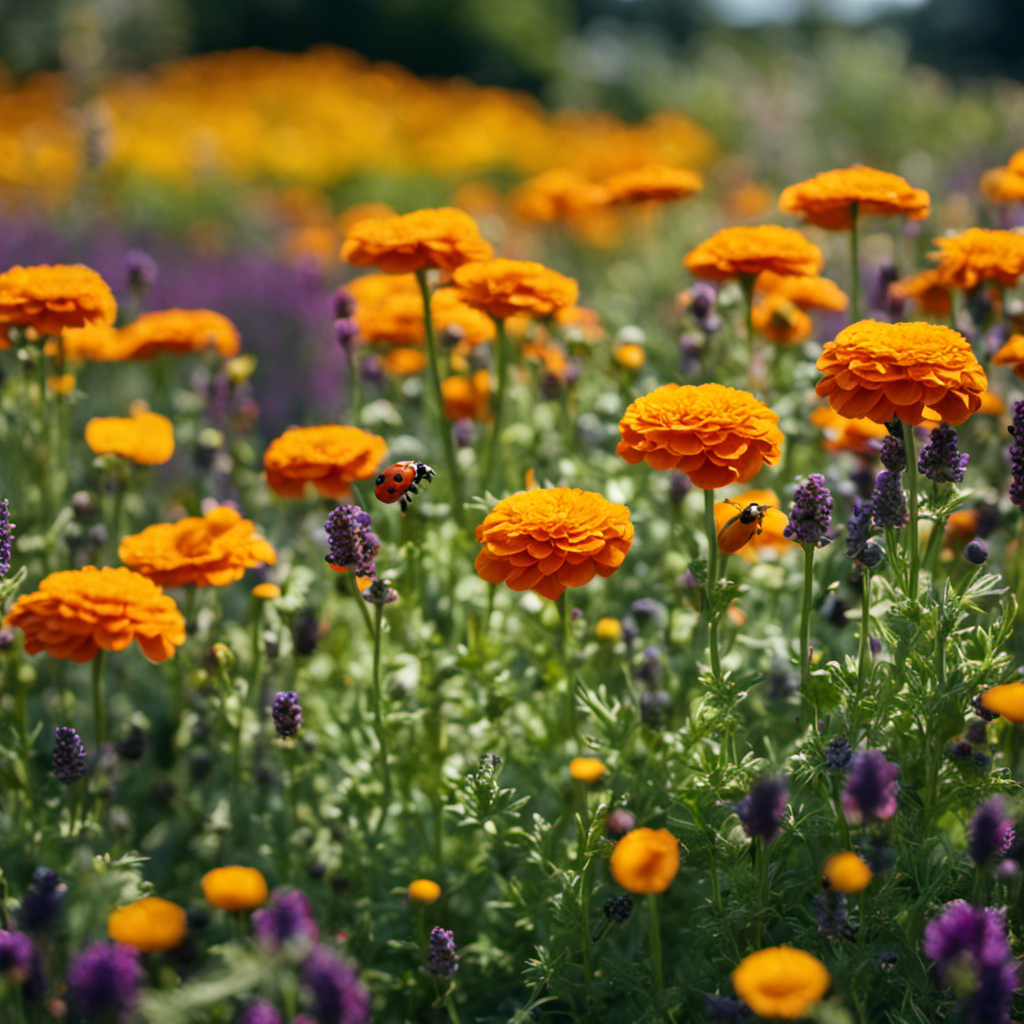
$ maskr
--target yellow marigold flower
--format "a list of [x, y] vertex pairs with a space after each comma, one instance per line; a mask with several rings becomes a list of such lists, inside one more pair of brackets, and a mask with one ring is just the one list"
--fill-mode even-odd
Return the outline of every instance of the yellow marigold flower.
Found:
[[452, 208], [420, 210], [406, 215], [359, 221], [350, 228], [341, 250], [341, 259], [355, 266], [375, 266], [384, 273], [401, 274], [434, 268], [451, 272], [469, 261], [490, 259], [492, 247], [480, 234], [475, 221], [465, 212]]
[[1016, 174], [1024, 175], [1024, 149], [1018, 149], [1009, 159], [1007, 165], [1007, 169]]
[[477, 572], [485, 581], [496, 584], [504, 582], [515, 592], [530, 589], [552, 600], [559, 598], [566, 588], [584, 586], [597, 574], [610, 577], [623, 561], [632, 543], [634, 529], [627, 506], [612, 503], [599, 494], [568, 488], [539, 488], [516, 493], [500, 501], [476, 529], [476, 539], [484, 545], [474, 563]]
[[980, 180], [979, 187], [982, 194], [990, 201], [994, 203], [1011, 203], [1024, 201], [1024, 173], [1017, 173], [1008, 167], [997, 167], [985, 171]]
[[982, 281], [993, 280], [1005, 286], [1013, 286], [1024, 270], [1024, 234], [1012, 231], [977, 228], [970, 228], [958, 234], [934, 239], [937, 250], [929, 254], [929, 258], [938, 264], [936, 268], [938, 282], [947, 288], [972, 289]]
[[544, 172], [522, 183], [511, 195], [512, 207], [517, 216], [524, 220], [545, 223], [572, 218], [603, 203], [606, 197], [604, 189], [586, 179], [576, 172], [562, 168], [556, 168]]
[[925, 420], [925, 407], [931, 408], [947, 423], [958, 425], [979, 409], [988, 382], [966, 339], [948, 327], [920, 322], [893, 324], [864, 319], [848, 326], [833, 341], [826, 344], [816, 367], [825, 375], [815, 389], [840, 414], [851, 418], [866, 417], [882, 424], [897, 416], [904, 422], [916, 426]]
[[823, 266], [823, 253], [797, 230], [771, 225], [750, 227], [742, 226], [725, 228], [717, 232], [690, 252], [683, 260], [683, 265], [698, 277], [714, 280], [756, 275], [769, 270], [781, 275], [816, 276]]
[[126, 418], [110, 417], [93, 419], [87, 422], [84, 435], [87, 445], [97, 455], [114, 454], [141, 465], [158, 465], [166, 463], [172, 458], [175, 448], [173, 424], [168, 418], [159, 414], [141, 410]]
[[866, 888], [871, 882], [873, 874], [867, 863], [853, 851], [842, 851], [827, 858], [823, 871], [823, 877], [830, 887], [842, 893], [857, 893]]
[[744, 958], [732, 973], [732, 983], [737, 994], [757, 1015], [768, 1018], [798, 1019], [825, 994], [831, 983], [829, 972], [819, 960], [807, 952], [786, 946], [763, 949]]
[[150, 661], [161, 662], [173, 655], [175, 648], [185, 642], [185, 622], [173, 599], [147, 578], [126, 568], [87, 568], [51, 573], [42, 580], [37, 591], [20, 596], [4, 620], [4, 625], [23, 630], [26, 653], [34, 654], [44, 650], [53, 657], [81, 663], [94, 658], [100, 650], [122, 651], [135, 640]]
[[161, 951], [174, 948], [184, 940], [187, 930], [187, 918], [185, 910], [176, 904], [160, 897], [146, 897], [111, 912], [108, 917], [108, 937], [113, 941], [127, 945], [143, 952]]
[[440, 885], [431, 879], [417, 879], [410, 883], [407, 890], [407, 897], [410, 902], [426, 906], [432, 905], [440, 898], [442, 891]]
[[899, 301], [914, 300], [922, 312], [936, 318], [948, 318], [951, 313], [951, 298], [949, 288], [942, 283], [938, 270], [930, 269], [907, 278], [892, 282], [889, 287], [889, 297]]
[[1024, 682], [1018, 681], [989, 688], [982, 693], [980, 697], [981, 706], [988, 712], [1000, 715], [1015, 725], [1024, 723]]
[[768, 294], [756, 301], [751, 310], [751, 322], [753, 327], [770, 341], [779, 345], [787, 345], [796, 344], [810, 337], [814, 327], [809, 316], [794, 302], [781, 293], [775, 292]]
[[771, 271], [766, 271], [758, 275], [755, 284], [755, 292], [781, 295], [802, 309], [816, 308], [839, 312], [845, 310], [849, 303], [848, 297], [844, 291], [830, 279], [818, 276], [786, 276], [777, 274]]
[[560, 308], [574, 305], [578, 297], [578, 286], [575, 281], [536, 262], [504, 259], [467, 264], [457, 269], [453, 276], [458, 298], [463, 302], [497, 319], [503, 319], [515, 314], [526, 313], [536, 317], [549, 316]]
[[610, 859], [610, 870], [617, 884], [635, 894], [662, 893], [668, 888], [678, 872], [680, 859], [678, 839], [665, 829], [638, 828], [629, 832], [617, 842]]
[[269, 601], [279, 599], [282, 594], [281, 588], [276, 584], [268, 582], [264, 582], [254, 586], [251, 591], [251, 596], [257, 599]]
[[612, 357], [615, 362], [624, 368], [633, 371], [639, 370], [646, 363], [646, 350], [643, 344], [626, 342], [615, 346], [612, 352]]
[[756, 561], [762, 553], [775, 554], [794, 545], [783, 533], [789, 522], [787, 515], [779, 509], [779, 499], [774, 491], [765, 489], [751, 489], [735, 495], [727, 502], [716, 502], [714, 509], [716, 528], [719, 532], [726, 522], [738, 514], [740, 510], [751, 504], [770, 506], [762, 518], [761, 532], [754, 535], [738, 552], [739, 556], [749, 562]]
[[604, 641], [615, 642], [622, 638], [623, 632], [622, 622], [617, 618], [607, 616], [599, 618], [595, 624], [595, 636], [600, 640]]
[[574, 780], [586, 784], [595, 784], [607, 773], [607, 766], [600, 760], [593, 757], [575, 757], [570, 761], [569, 768], [570, 777]]
[[254, 868], [239, 866], [225, 866], [208, 871], [201, 879], [201, 885], [205, 900], [215, 907], [230, 911], [240, 911], [258, 908], [267, 900], [268, 888], [264, 877], [260, 871]]
[[139, 533], [121, 538], [117, 554], [124, 564], [164, 587], [192, 584], [200, 587], [225, 585], [241, 578], [246, 569], [262, 564], [274, 565], [278, 559], [275, 550], [256, 530], [255, 525], [229, 506], [218, 506], [201, 517], [186, 517], [174, 523], [153, 524]]
[[387, 452], [387, 444], [383, 438], [352, 426], [328, 425], [316, 427], [294, 427], [287, 430], [270, 444], [264, 455], [268, 486], [282, 497], [301, 497], [307, 482], [311, 482], [324, 497], [340, 498], [349, 496], [351, 482], [372, 477]]
[[777, 203], [780, 211], [801, 215], [809, 223], [831, 230], [844, 230], [851, 227], [851, 212], [853, 205], [857, 205], [858, 213], [880, 216], [905, 216], [912, 220], [923, 220], [930, 211], [930, 195], [924, 190], [913, 187], [899, 175], [856, 164], [850, 168], [827, 171], [784, 189]]
[[241, 347], [241, 340], [237, 328], [228, 318], [214, 311], [202, 309], [194, 310], [172, 309], [142, 314], [122, 330], [122, 339], [131, 359], [140, 360], [150, 359], [161, 353], [185, 354], [215, 349], [226, 359], [237, 355]]
[[815, 408], [810, 415], [810, 422], [820, 427], [824, 437], [824, 446], [826, 451], [849, 451], [861, 454], [868, 454], [878, 451], [881, 442], [888, 432], [884, 424], [865, 418], [848, 418], [839, 414], [829, 404]]
[[749, 393], [714, 383], [699, 386], [667, 384], [636, 400], [628, 407], [620, 423], [621, 440], [615, 450], [631, 465], [645, 460], [652, 469], [677, 469], [687, 474], [694, 485], [705, 490], [750, 480], [764, 464], [773, 465], [778, 462], [784, 437], [778, 426], [778, 415]]
[[116, 302], [110, 288], [94, 270], [81, 265], [40, 265], [36, 266], [15, 266], [0, 274], [0, 325], [32, 326], [40, 334], [59, 334], [65, 327], [79, 327], [89, 323], [113, 324], [117, 310]]
[[[73, 362], [116, 362], [130, 358], [131, 348], [126, 343], [122, 332], [110, 324], [97, 323], [75, 328], [66, 328], [62, 333], [64, 356], [66, 360]], [[56, 356], [60, 349], [54, 341], [47, 344], [47, 352]]]
[[485, 368], [474, 372], [471, 377], [459, 375], [446, 378], [441, 383], [443, 410], [446, 419], [453, 421], [467, 418], [483, 422], [492, 419], [490, 404], [490, 374]]
[[1007, 341], [992, 357], [992, 363], [999, 365], [1010, 365], [1017, 376], [1024, 378], [1024, 334], [1013, 334]]
[[427, 364], [427, 357], [421, 349], [406, 347], [394, 348], [383, 356], [383, 363], [386, 373], [391, 376], [411, 376], [423, 371]]
[[603, 185], [609, 205], [636, 204], [650, 202], [666, 202], [680, 200], [701, 191], [703, 184], [701, 177], [692, 171], [663, 164], [655, 163], [615, 174], [605, 180]]

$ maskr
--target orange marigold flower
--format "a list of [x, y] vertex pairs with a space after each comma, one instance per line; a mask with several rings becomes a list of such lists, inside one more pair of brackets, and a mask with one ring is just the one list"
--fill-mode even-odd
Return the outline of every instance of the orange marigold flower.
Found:
[[927, 191], [913, 187], [899, 175], [856, 164], [850, 168], [827, 171], [784, 189], [779, 199], [778, 208], [784, 212], [798, 214], [813, 225], [832, 230], [844, 230], [851, 227], [851, 209], [856, 203], [859, 214], [890, 216], [904, 215], [912, 220], [923, 220], [930, 211], [930, 197]]
[[246, 569], [262, 564], [274, 565], [278, 559], [275, 550], [256, 530], [255, 525], [229, 506], [217, 506], [201, 517], [186, 517], [174, 523], [153, 524], [139, 533], [121, 538], [117, 555], [124, 564], [164, 587], [194, 584], [200, 587], [225, 585], [241, 578]]
[[664, 202], [680, 200], [701, 191], [703, 184], [701, 177], [693, 171], [664, 164], [654, 163], [613, 175], [603, 182], [607, 202], [612, 205], [635, 204], [649, 202]]
[[860, 454], [869, 454], [878, 451], [881, 442], [888, 432], [884, 424], [865, 418], [850, 418], [840, 415], [829, 404], [815, 408], [810, 415], [810, 422], [820, 427], [825, 439], [824, 446], [826, 451], [848, 451]]
[[425, 906], [433, 905], [440, 897], [442, 892], [440, 885], [431, 879], [416, 879], [410, 883], [407, 889], [407, 897], [410, 902]]
[[34, 654], [44, 650], [53, 657], [81, 663], [92, 659], [101, 650], [123, 651], [135, 639], [148, 659], [157, 662], [165, 661], [185, 640], [185, 622], [173, 599], [151, 580], [126, 568], [103, 568], [87, 567], [80, 570], [54, 572], [45, 577], [35, 592], [19, 597], [4, 621], [5, 625], [21, 629], [25, 636], [25, 651]]
[[111, 417], [95, 418], [87, 422], [84, 435], [87, 444], [96, 455], [114, 454], [141, 465], [159, 465], [167, 462], [172, 458], [175, 448], [174, 432], [171, 420], [160, 414], [140, 410], [125, 418]]
[[208, 871], [201, 879], [201, 885], [205, 900], [215, 907], [234, 912], [258, 908], [267, 900], [268, 888], [264, 877], [258, 869], [240, 866], [225, 866]]
[[750, 480], [764, 464], [773, 465], [779, 460], [783, 435], [778, 426], [778, 415], [749, 393], [715, 383], [706, 383], [698, 386], [667, 384], [635, 400], [627, 409], [619, 425], [622, 438], [616, 450], [630, 465], [645, 461], [654, 469], [677, 469], [687, 474], [694, 485], [706, 490]]
[[183, 908], [163, 898], [152, 896], [138, 900], [108, 914], [108, 937], [113, 941], [125, 944], [143, 952], [163, 951], [176, 947], [184, 940], [187, 930], [187, 915]]
[[816, 367], [825, 375], [815, 389], [840, 414], [852, 418], [865, 417], [882, 424], [897, 416], [904, 422], [915, 426], [926, 420], [925, 408], [933, 409], [943, 421], [957, 426], [979, 409], [987, 378], [965, 338], [948, 327], [920, 322], [893, 324], [863, 319], [848, 326], [833, 341], [826, 344]]
[[980, 704], [987, 712], [1000, 715], [1013, 724], [1024, 724], [1024, 682], [1017, 681], [1010, 683], [999, 685], [986, 689], [980, 696]]
[[994, 203], [1011, 203], [1024, 201], [1024, 173], [1016, 173], [1008, 167], [997, 167], [985, 171], [980, 180], [979, 187], [982, 194], [990, 201]]
[[728, 227], [717, 232], [694, 249], [683, 260], [683, 265], [698, 277], [715, 280], [758, 274], [770, 270], [780, 275], [814, 276], [819, 273], [823, 265], [822, 251], [796, 230], [773, 225]]
[[830, 973], [817, 958], [807, 952], [786, 946], [763, 949], [744, 958], [732, 973], [732, 982], [736, 992], [755, 1014], [765, 1018], [798, 1019], [825, 994], [831, 983]]
[[1024, 175], [1024, 149], [1019, 149], [1010, 157], [1007, 163], [1007, 169], [1016, 174]]
[[601, 318], [598, 312], [589, 308], [576, 305], [561, 308], [554, 313], [555, 322], [567, 328], [565, 335], [570, 342], [580, 342], [588, 344], [594, 344], [602, 340], [605, 336], [605, 332], [601, 324]]
[[854, 893], [862, 891], [870, 884], [873, 874], [867, 863], [853, 851], [841, 851], [830, 856], [826, 861], [823, 871], [823, 877], [830, 887], [842, 893]]
[[770, 271], [766, 271], [757, 276], [755, 287], [756, 292], [781, 295], [803, 309], [816, 308], [839, 312], [847, 308], [849, 301], [845, 292], [830, 279], [817, 276], [783, 276]]
[[[131, 358], [131, 347], [126, 343], [122, 332], [110, 324], [90, 324], [77, 328], [67, 328], [62, 333], [64, 359], [71, 362], [115, 362]], [[46, 353], [57, 356], [61, 348], [55, 341], [47, 342]]]
[[579, 756], [574, 758], [570, 761], [569, 768], [570, 777], [574, 780], [586, 784], [593, 784], [599, 781], [607, 772], [607, 767], [599, 758]]
[[489, 243], [480, 235], [476, 222], [466, 213], [455, 208], [421, 209], [406, 215], [359, 221], [350, 228], [341, 250], [341, 259], [356, 266], [375, 266], [384, 273], [401, 274], [434, 268], [451, 272], [469, 261], [490, 259], [493, 251]]
[[484, 545], [474, 563], [477, 572], [488, 583], [504, 582], [514, 591], [532, 590], [552, 600], [559, 598], [566, 588], [584, 586], [597, 574], [610, 577], [623, 561], [632, 543], [634, 529], [627, 506], [612, 503], [599, 494], [561, 487], [519, 492], [501, 500], [476, 529], [476, 539]]
[[612, 352], [612, 358], [617, 364], [628, 370], [634, 371], [638, 370], [645, 364], [647, 354], [644, 344], [626, 342], [615, 346]]
[[186, 354], [214, 348], [226, 359], [237, 355], [241, 347], [240, 335], [231, 320], [219, 313], [203, 309], [193, 310], [171, 309], [143, 314], [122, 330], [123, 341], [131, 359], [142, 360], [153, 358], [161, 353]]
[[571, 170], [556, 168], [544, 172], [522, 183], [511, 195], [511, 201], [514, 211], [521, 219], [544, 223], [569, 219], [602, 204], [605, 200], [605, 190]]
[[763, 489], [751, 489], [735, 495], [726, 502], [716, 502], [714, 509], [716, 528], [719, 532], [727, 521], [738, 514], [740, 510], [751, 504], [765, 505], [769, 506], [762, 520], [760, 533], [756, 533], [738, 552], [739, 556], [749, 562], [757, 561], [762, 553], [773, 555], [792, 546], [793, 542], [784, 536], [783, 532], [788, 525], [788, 516], [780, 510], [778, 496], [774, 491]]
[[561, 381], [565, 380], [569, 365], [567, 354], [563, 348], [552, 340], [545, 334], [537, 340], [522, 345], [521, 354], [524, 360], [539, 363], [545, 373], [549, 374]]
[[279, 585], [269, 582], [263, 582], [254, 586], [251, 591], [251, 596], [259, 600], [269, 601], [279, 599], [282, 595], [282, 591]]
[[574, 305], [578, 296], [578, 286], [575, 281], [536, 262], [504, 259], [495, 259], [490, 261], [468, 264], [457, 269], [453, 275], [458, 297], [463, 302], [497, 319], [504, 319], [515, 314], [526, 313], [536, 317], [549, 316], [560, 308]]
[[992, 363], [1000, 365], [1010, 365], [1017, 376], [1024, 378], [1024, 334], [1013, 334], [1007, 341], [992, 357]]
[[410, 376], [422, 372], [427, 364], [427, 358], [423, 351], [417, 348], [401, 347], [390, 350], [383, 356], [383, 365], [386, 373], [391, 376]]
[[0, 325], [32, 326], [41, 334], [59, 334], [65, 327], [79, 327], [90, 323], [113, 324], [117, 310], [116, 301], [110, 289], [97, 272], [83, 265], [39, 265], [35, 266], [15, 266], [0, 274]]
[[1006, 286], [1013, 286], [1024, 269], [1024, 234], [1007, 230], [970, 228], [958, 234], [937, 238], [933, 241], [938, 250], [929, 254], [929, 258], [938, 263], [936, 268], [938, 282], [947, 288], [972, 289], [984, 280], [994, 280]]
[[329, 425], [290, 428], [271, 443], [263, 457], [269, 487], [283, 497], [301, 497], [307, 483], [312, 483], [324, 497], [342, 498], [349, 495], [351, 482], [372, 477], [388, 449], [384, 438], [352, 426]]
[[949, 318], [952, 309], [950, 291], [942, 282], [938, 269], [929, 269], [907, 278], [892, 282], [889, 286], [889, 297], [899, 301], [915, 300], [923, 313], [939, 318]]
[[795, 303], [781, 293], [768, 293], [754, 304], [751, 311], [751, 323], [755, 330], [762, 334], [770, 341], [779, 345], [787, 345], [796, 344], [810, 337], [814, 327], [809, 316]]
[[48, 377], [47, 382], [48, 388], [54, 393], [61, 396], [68, 396], [73, 392], [76, 384], [76, 378], [73, 374], [65, 373]]
[[490, 374], [485, 368], [474, 372], [471, 377], [459, 375], [449, 377], [441, 382], [441, 388], [444, 417], [452, 421], [469, 418], [480, 422], [492, 419], [490, 404]]
[[668, 889], [678, 871], [680, 862], [679, 843], [675, 836], [665, 829], [656, 830], [644, 827], [631, 830], [617, 842], [610, 859], [610, 871], [618, 885], [635, 894], [661, 893]]

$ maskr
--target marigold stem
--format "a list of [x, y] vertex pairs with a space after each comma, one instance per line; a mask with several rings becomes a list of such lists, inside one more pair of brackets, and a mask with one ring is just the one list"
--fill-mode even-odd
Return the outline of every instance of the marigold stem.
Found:
[[651, 955], [654, 969], [657, 1001], [660, 1008], [664, 997], [664, 986], [663, 963], [661, 937], [656, 893], [647, 893], [647, 900], [649, 915]]
[[570, 735], [574, 740], [578, 740], [578, 728], [575, 698], [575, 685], [571, 665], [571, 607], [568, 588], [566, 588], [558, 600], [562, 631], [561, 642], [561, 653], [567, 688], [566, 709], [567, 722]]
[[851, 723], [855, 743], [857, 730], [857, 718], [868, 672], [868, 659], [870, 651], [869, 636], [871, 597], [871, 570], [864, 568], [862, 582], [861, 624], [858, 648], [858, 660], [857, 681], [853, 707], [851, 711]]
[[814, 711], [813, 729], [817, 732], [817, 710], [816, 703], [809, 691], [811, 658], [810, 653], [810, 621], [814, 579], [813, 566], [815, 544], [803, 544], [804, 558], [804, 571], [801, 612], [799, 660], [802, 696], [810, 702]]
[[850, 247], [851, 269], [851, 294], [850, 299], [851, 323], [860, 319], [860, 294], [861, 288], [859, 258], [859, 203], [855, 201], [850, 205]]
[[104, 743], [106, 733], [105, 716], [104, 680], [106, 658], [107, 652], [101, 647], [93, 660], [92, 669], [92, 686], [94, 727], [97, 755]]
[[373, 690], [374, 720], [380, 751], [383, 791], [380, 816], [375, 829], [375, 836], [381, 834], [389, 807], [391, 796], [391, 781], [388, 760], [388, 745], [382, 707], [383, 699], [381, 684], [381, 644], [384, 606], [377, 603], [375, 617], [373, 665]]
[[903, 422], [903, 435], [906, 454], [907, 467], [906, 471], [909, 488], [909, 515], [908, 532], [909, 554], [908, 581], [908, 595], [911, 600], [916, 600], [918, 595], [920, 563], [918, 525], [918, 474], [912, 425]]
[[708, 565], [705, 592], [709, 630], [709, 658], [713, 680], [717, 683], [721, 678], [721, 669], [718, 645], [718, 617], [714, 610], [713, 597], [716, 588], [718, 575], [718, 550], [717, 531], [714, 513], [714, 489], [708, 489], [704, 491], [705, 511], [705, 525], [708, 543]]
[[[508, 354], [509, 344], [504, 319], [495, 318], [497, 347], [496, 356], [497, 378], [497, 389], [494, 395], [493, 407], [494, 419], [491, 431], [488, 451], [483, 474], [482, 485], [484, 490], [488, 489], [496, 466], [500, 466], [499, 448], [503, 414], [505, 393], [507, 388]], [[503, 477], [503, 473], [499, 478], [499, 484]]]

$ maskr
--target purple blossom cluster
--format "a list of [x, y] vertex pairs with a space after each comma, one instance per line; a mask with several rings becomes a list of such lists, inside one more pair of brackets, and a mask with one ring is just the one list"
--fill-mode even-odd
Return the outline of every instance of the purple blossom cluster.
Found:
[[302, 708], [298, 694], [292, 691], [277, 692], [273, 700], [271, 710], [275, 728], [279, 737], [284, 738], [294, 737], [300, 730], [302, 723]]
[[877, 477], [871, 503], [874, 525], [881, 529], [897, 529], [906, 525], [909, 520], [909, 511], [906, 495], [902, 486], [901, 473], [889, 470], [882, 470]]
[[453, 932], [437, 926], [431, 931], [428, 944], [427, 963], [430, 973], [439, 978], [451, 978], [458, 969], [458, 958]]
[[1013, 842], [1015, 831], [1011, 820], [1007, 817], [1003, 800], [999, 795], [992, 797], [980, 805], [970, 823], [968, 831], [968, 851], [973, 860], [981, 867], [1002, 858]]
[[786, 538], [799, 544], [823, 547], [831, 541], [829, 534], [833, 504], [833, 499], [822, 474], [810, 474], [805, 482], [797, 486], [789, 515], [789, 522], [782, 532]]
[[958, 438], [955, 429], [943, 422], [932, 431], [929, 441], [921, 449], [918, 461], [918, 468], [921, 474], [936, 483], [962, 483], [970, 458], [969, 454], [961, 454], [958, 449]]
[[1020, 508], [1024, 508], [1024, 399], [1016, 401], [1013, 406], [1013, 419], [1008, 429], [1014, 440], [1009, 450], [1012, 479], [1009, 491], [1009, 496], [1012, 503]]
[[788, 799], [788, 786], [784, 776], [765, 778], [754, 784], [748, 794], [734, 807], [746, 834], [752, 838], [760, 838], [769, 845], [781, 832], [781, 822]]
[[374, 560], [380, 546], [379, 538], [371, 531], [372, 521], [369, 515], [357, 506], [343, 505], [333, 510], [327, 517], [326, 528], [329, 544], [329, 552], [325, 559], [329, 564], [352, 571], [358, 576], [375, 577], [377, 572]]
[[895, 813], [897, 808], [898, 777], [899, 769], [897, 765], [887, 760], [880, 750], [867, 750], [854, 758], [842, 797], [842, 805], [845, 816], [849, 822], [857, 824], [890, 819]]
[[5, 578], [10, 569], [12, 551], [13, 529], [10, 519], [8, 499], [4, 498], [0, 502], [0, 581]]
[[55, 740], [52, 758], [53, 772], [57, 779], [65, 785], [72, 785], [85, 775], [86, 759], [86, 750], [76, 730], [71, 727], [57, 727], [55, 731]]

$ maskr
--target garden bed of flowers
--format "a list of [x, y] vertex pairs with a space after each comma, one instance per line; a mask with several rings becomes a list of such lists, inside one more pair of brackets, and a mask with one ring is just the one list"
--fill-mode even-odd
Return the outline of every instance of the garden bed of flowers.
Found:
[[[73, 119], [64, 80], [46, 75], [0, 95], [6, 149], [0, 307], [0, 1020], [14, 1024], [303, 1024], [800, 1020], [839, 1024], [1012, 1021], [1020, 978], [1024, 837], [1016, 839], [1024, 727], [1024, 438], [1023, 151], [1000, 142], [999, 163], [985, 168], [978, 153], [903, 155], [898, 174], [857, 152], [780, 180], [716, 148], [712, 133], [676, 112], [630, 125], [606, 115], [549, 115], [527, 98], [459, 83], [428, 83], [330, 50], [303, 57], [217, 55], [113, 84]], [[378, 172], [402, 176], [387, 195], [359, 182]], [[156, 117], [169, 125], [158, 143], [142, 127]], [[1018, 94], [987, 107], [1013, 118]]]

